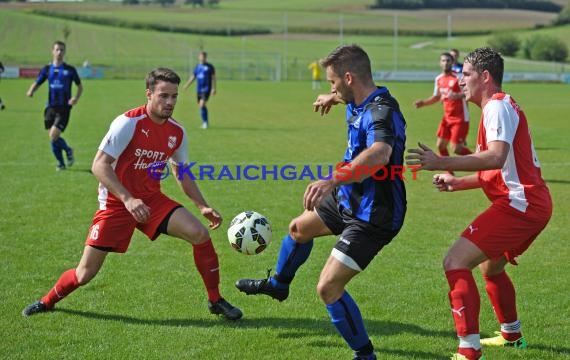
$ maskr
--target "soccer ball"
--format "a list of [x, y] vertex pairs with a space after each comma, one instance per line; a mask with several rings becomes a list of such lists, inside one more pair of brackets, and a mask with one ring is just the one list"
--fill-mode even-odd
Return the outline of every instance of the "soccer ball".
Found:
[[260, 214], [254, 211], [245, 211], [235, 216], [231, 222], [227, 232], [229, 242], [234, 249], [239, 252], [248, 255], [253, 255], [261, 253], [269, 244], [271, 242], [272, 234], [271, 226], [267, 218]]

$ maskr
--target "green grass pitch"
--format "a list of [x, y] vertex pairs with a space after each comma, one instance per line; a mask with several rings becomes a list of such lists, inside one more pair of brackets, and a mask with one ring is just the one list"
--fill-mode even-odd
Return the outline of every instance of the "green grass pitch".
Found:
[[[1, 80], [0, 93], [8, 108], [0, 114], [0, 130], [3, 156], [0, 162], [2, 198], [0, 210], [0, 274], [2, 294], [0, 305], [0, 358], [13, 359], [348, 359], [352, 354], [329, 321], [328, 316], [315, 291], [318, 276], [336, 238], [330, 236], [316, 240], [311, 258], [299, 271], [288, 300], [282, 304], [265, 297], [246, 297], [232, 285], [240, 277], [264, 277], [267, 268], [272, 268], [289, 221], [302, 211], [302, 195], [309, 180], [228, 181], [198, 181], [209, 203], [223, 214], [226, 223], [211, 234], [221, 261], [221, 291], [228, 300], [243, 309], [244, 319], [232, 323], [208, 314], [204, 287], [193, 263], [190, 247], [185, 242], [163, 236], [153, 243], [137, 232], [126, 255], [110, 254], [99, 276], [58, 304], [57, 311], [23, 319], [21, 309], [47, 292], [62, 271], [77, 265], [90, 221], [97, 206], [96, 181], [89, 170], [96, 148], [114, 116], [145, 102], [143, 79], [133, 81], [85, 81], [85, 94], [72, 113], [70, 125], [64, 136], [76, 151], [77, 164], [66, 172], [56, 172], [41, 114], [46, 95], [45, 84], [31, 100], [24, 95], [32, 80]], [[417, 181], [407, 180], [408, 212], [402, 233], [347, 287], [358, 303], [380, 359], [445, 359], [455, 350], [456, 340], [447, 300], [447, 284], [440, 264], [447, 248], [472, 218], [489, 204], [479, 190], [441, 195], [431, 187], [431, 173], [421, 172]], [[311, 105], [316, 93], [310, 90], [310, 83], [221, 82], [209, 105], [212, 128], [202, 131], [193, 90], [181, 94], [174, 116], [188, 129], [191, 160], [210, 165], [304, 165], [335, 164], [341, 159], [346, 140], [343, 108], [336, 108], [325, 118], [313, 113]], [[526, 110], [542, 169], [555, 201], [554, 217], [545, 231], [509, 271], [518, 291], [518, 309], [530, 347], [522, 353], [509, 349], [485, 349], [487, 359], [570, 359], [569, 331], [570, 294], [567, 228], [570, 223], [570, 155], [568, 151], [567, 86], [554, 84], [509, 84], [505, 87]], [[408, 124], [408, 149], [420, 141], [433, 146], [442, 108], [438, 105], [416, 111], [411, 102], [432, 92], [431, 83], [396, 83], [387, 85], [400, 102]], [[248, 208], [263, 213], [273, 222], [274, 241], [263, 254], [247, 257], [232, 250], [224, 234], [232, 216]], [[481, 329], [484, 336], [498, 329], [486, 296], [482, 298]], [[169, 178], [163, 182], [164, 191], [197, 212]], [[473, 146], [480, 111], [471, 104], [473, 122], [468, 141]]]

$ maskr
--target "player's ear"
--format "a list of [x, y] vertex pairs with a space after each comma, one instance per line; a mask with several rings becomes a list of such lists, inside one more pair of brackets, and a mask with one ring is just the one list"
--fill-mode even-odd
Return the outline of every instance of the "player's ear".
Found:
[[150, 89], [146, 89], [145, 92], [145, 94], [148, 100], [150, 100], [150, 99], [152, 92]]
[[354, 78], [352, 73], [350, 72], [346, 72], [343, 77], [345, 81], [347, 84], [351, 84], [351, 82], [352, 82]]
[[491, 81], [492, 79], [491, 75], [488, 70], [483, 70], [483, 72], [481, 74], [485, 83], [487, 83]]

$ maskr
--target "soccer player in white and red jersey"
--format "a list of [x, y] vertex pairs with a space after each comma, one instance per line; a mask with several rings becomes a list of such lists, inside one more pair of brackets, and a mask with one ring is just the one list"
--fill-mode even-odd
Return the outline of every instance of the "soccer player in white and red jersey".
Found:
[[441, 156], [449, 156], [448, 145], [451, 142], [451, 151], [458, 155], [465, 155], [473, 153], [465, 145], [469, 127], [469, 115], [465, 98], [459, 86], [459, 77], [452, 71], [453, 57], [450, 53], [445, 52], [440, 55], [440, 66], [443, 72], [435, 78], [434, 92], [429, 98], [415, 101], [414, 106], [418, 108], [436, 103], [441, 101], [443, 105], [443, 109], [444, 113], [436, 134], [437, 138], [436, 145]]
[[[465, 59], [460, 85], [467, 99], [483, 109], [477, 139], [477, 151], [473, 154], [460, 157], [441, 157], [434, 154], [427, 146], [420, 144], [420, 148], [408, 150], [413, 154], [407, 156], [408, 164], [420, 165], [427, 170], [445, 170], [476, 171], [475, 174], [459, 177], [448, 174], [436, 174], [432, 181], [441, 192], [448, 192], [481, 188], [491, 202], [491, 206], [472, 221], [449, 250], [443, 263], [450, 290], [448, 295], [458, 337], [460, 341], [458, 350], [452, 359], [482, 359], [481, 345], [506, 346], [523, 349], [528, 345], [521, 332], [521, 325], [517, 315], [515, 289], [504, 267], [509, 263], [516, 265], [515, 258], [524, 252], [547, 225], [552, 213], [552, 200], [548, 189], [541, 175], [540, 163], [537, 158], [524, 112], [511, 96], [501, 90], [504, 67], [503, 59], [499, 53], [489, 48], [479, 48], [470, 53]], [[498, 336], [480, 340], [479, 323], [480, 297], [471, 271], [476, 265], [480, 268], [486, 284], [485, 288], [500, 326]]]
[[[221, 297], [219, 289], [219, 264], [217, 255], [206, 227], [184, 207], [161, 192], [160, 180], [168, 160], [176, 173], [184, 175], [178, 167], [189, 163], [188, 159], [187, 140], [183, 127], [171, 118], [178, 96], [179, 76], [171, 70], [159, 67], [149, 73], [146, 80], [146, 90], [147, 104], [131, 110], [117, 117], [112, 123], [108, 132], [101, 143], [92, 165], [92, 172], [99, 181], [99, 209], [95, 214], [87, 238], [83, 254], [78, 266], [64, 272], [51, 290], [44, 297], [25, 308], [22, 315], [27, 316], [53, 309], [54, 305], [80, 286], [85, 285], [96, 276], [109, 252], [125, 253], [136, 227], [153, 241], [162, 233], [188, 241], [193, 247], [194, 262], [206, 286], [209, 312], [234, 320], [241, 318], [242, 312]], [[208, 219], [210, 228], [217, 229], [222, 221], [220, 214], [208, 205], [191, 176], [176, 176], [181, 189], [198, 208], [203, 216]]]

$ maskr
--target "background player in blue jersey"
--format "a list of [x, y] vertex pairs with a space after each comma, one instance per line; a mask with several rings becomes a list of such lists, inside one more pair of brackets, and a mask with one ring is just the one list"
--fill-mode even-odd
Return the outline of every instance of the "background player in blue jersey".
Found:
[[185, 90], [197, 79], [197, 100], [199, 105], [202, 122], [202, 128], [207, 129], [209, 125], [207, 102], [210, 96], [216, 94], [216, 78], [215, 69], [213, 65], [207, 62], [207, 53], [202, 50], [199, 54], [199, 64], [195, 67], [191, 76], [188, 81], [184, 84], [183, 89]]
[[[65, 43], [58, 41], [53, 43], [52, 54], [53, 58], [52, 63], [42, 68], [37, 78], [27, 92], [27, 96], [32, 97], [35, 91], [47, 80], [49, 85], [48, 96], [48, 100], [44, 112], [45, 129], [49, 131], [52, 151], [58, 162], [56, 169], [61, 170], [66, 168], [64, 161], [62, 152], [65, 151], [69, 166], [73, 165], [74, 161], [73, 150], [60, 135], [67, 127], [69, 120], [71, 107], [76, 104], [81, 96], [83, 89], [81, 81], [75, 68], [67, 64], [63, 61], [66, 48]], [[75, 96], [72, 96], [72, 82], [76, 84], [77, 90]]]
[[459, 75], [461, 74], [463, 69], [463, 65], [459, 60], [459, 50], [458, 50], [454, 48], [449, 51], [453, 58], [453, 63], [451, 69], [454, 74]]
[[[348, 146], [344, 155], [344, 168], [335, 170], [329, 179], [316, 181], [308, 185], [303, 198], [305, 211], [289, 224], [289, 234], [283, 238], [274, 276], [259, 280], [241, 279], [236, 282], [236, 288], [247, 294], [264, 294], [282, 302], [289, 296], [289, 287], [298, 269], [309, 257], [313, 244], [313, 238], [332, 234], [340, 235], [320, 275], [317, 291], [325, 305], [334, 326], [355, 353], [355, 359], [376, 359], [373, 346], [370, 340], [357, 304], [345, 289], [348, 282], [366, 268], [379, 251], [393, 239], [402, 227], [406, 210], [406, 194], [403, 179], [392, 175], [397, 166], [402, 166], [406, 136], [405, 132], [406, 124], [397, 102], [385, 87], [376, 87], [372, 77], [370, 60], [365, 51], [357, 45], [343, 45], [336, 49], [320, 62], [331, 85], [331, 94], [319, 95], [313, 105], [316, 111], [326, 114], [334, 104], [345, 103], [348, 132]], [[368, 174], [358, 176], [358, 166], [370, 169], [375, 166], [384, 166], [390, 174], [382, 180], [378, 180]]]
[[[2, 76], [2, 75], [5, 70], [4, 66], [1, 61], [0, 64], [0, 80]], [[5, 104], [3, 103], [1, 97], [0, 100], [0, 110], [4, 110], [5, 108]]]

